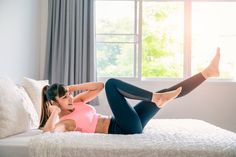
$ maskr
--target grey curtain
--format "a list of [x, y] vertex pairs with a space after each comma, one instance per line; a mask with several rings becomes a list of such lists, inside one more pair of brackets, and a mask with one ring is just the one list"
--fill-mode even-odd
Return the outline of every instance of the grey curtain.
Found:
[[[46, 52], [44, 78], [49, 80], [50, 83], [62, 83], [66, 85], [82, 83], [87, 82], [96, 81], [96, 77], [94, 45], [95, 36], [94, 31], [94, 0], [48, 0], [48, 20], [47, 41], [47, 45]], [[97, 104], [97, 100], [92, 102]]]

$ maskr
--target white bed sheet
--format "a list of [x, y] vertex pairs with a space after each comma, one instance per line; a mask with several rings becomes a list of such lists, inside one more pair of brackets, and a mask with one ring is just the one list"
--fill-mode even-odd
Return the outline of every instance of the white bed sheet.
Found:
[[33, 129], [26, 131], [26, 132], [11, 136], [1, 139], [0, 140], [0, 157], [29, 157], [29, 145], [30, 139], [39, 134], [43, 131], [35, 129], [34, 131]]
[[30, 149], [31, 157], [139, 157], [190, 157], [236, 157], [236, 134], [201, 120], [187, 119], [152, 119], [145, 128], [143, 134], [125, 135], [115, 135], [95, 134], [72, 132], [60, 133], [47, 133], [36, 136], [31, 140]]
[[142, 156], [149, 157], [201, 157], [236, 157], [236, 134], [200, 120], [186, 119], [156, 119], [150, 121], [145, 128], [144, 133], [132, 135], [116, 135], [94, 134], [90, 134], [74, 132], [60, 133], [49, 133], [41, 134], [42, 130], [32, 130], [16, 135], [5, 138], [0, 140], [0, 157], [119, 157], [117, 156], [132, 157]]

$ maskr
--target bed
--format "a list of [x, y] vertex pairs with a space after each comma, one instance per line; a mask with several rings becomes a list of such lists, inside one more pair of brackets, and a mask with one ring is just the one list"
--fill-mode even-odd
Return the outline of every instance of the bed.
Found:
[[5, 137], [7, 138], [0, 139], [0, 157], [28, 157], [29, 155], [29, 141], [37, 135], [41, 134], [43, 132], [41, 131], [42, 130], [32, 129], [25, 132], [10, 136], [11, 137]]
[[46, 133], [42, 134], [40, 130], [30, 130], [24, 133], [5, 138], [6, 139], [0, 139], [0, 156], [3, 157], [22, 157], [78, 157], [116, 157], [120, 156], [131, 157], [155, 157], [211, 157], [236, 157], [236, 134], [213, 125], [205, 121], [194, 119], [152, 119], [147, 125], [142, 134], [126, 135], [113, 135], [97, 134], [74, 132], [68, 132]]

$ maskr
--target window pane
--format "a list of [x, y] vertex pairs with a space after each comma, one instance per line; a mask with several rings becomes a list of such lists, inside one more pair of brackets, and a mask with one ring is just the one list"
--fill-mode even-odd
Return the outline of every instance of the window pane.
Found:
[[96, 1], [96, 34], [123, 34], [134, 34], [134, 1]]
[[96, 44], [97, 50], [97, 75], [101, 77], [113, 76], [114, 77], [132, 77], [133, 75], [134, 53], [133, 55], [134, 49], [134, 45], [132, 44], [126, 44], [106, 43], [98, 43]]
[[134, 77], [134, 53], [136, 45], [136, 39], [134, 23], [135, 23], [134, 14], [134, 1], [96, 1], [96, 42], [97, 64], [97, 73], [98, 77]]
[[220, 69], [222, 78], [236, 78], [236, 61], [235, 63], [236, 55], [236, 19], [235, 21], [236, 13], [236, 2], [194, 2], [192, 7], [193, 11], [192, 16], [193, 16], [192, 21], [192, 65], [192, 72], [197, 73], [209, 64], [210, 59], [214, 56], [217, 45], [221, 47], [221, 58]]
[[143, 12], [142, 33], [143, 31], [142, 40], [142, 77], [168, 77], [175, 78], [183, 76], [183, 50], [184, 20], [184, 2], [160, 2], [148, 1], [143, 3]]

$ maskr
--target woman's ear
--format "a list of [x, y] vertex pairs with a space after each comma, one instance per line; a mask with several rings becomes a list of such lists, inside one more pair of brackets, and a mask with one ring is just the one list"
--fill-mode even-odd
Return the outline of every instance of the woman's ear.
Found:
[[51, 104], [56, 106], [60, 106], [59, 105], [56, 101], [52, 101], [51, 99]]

